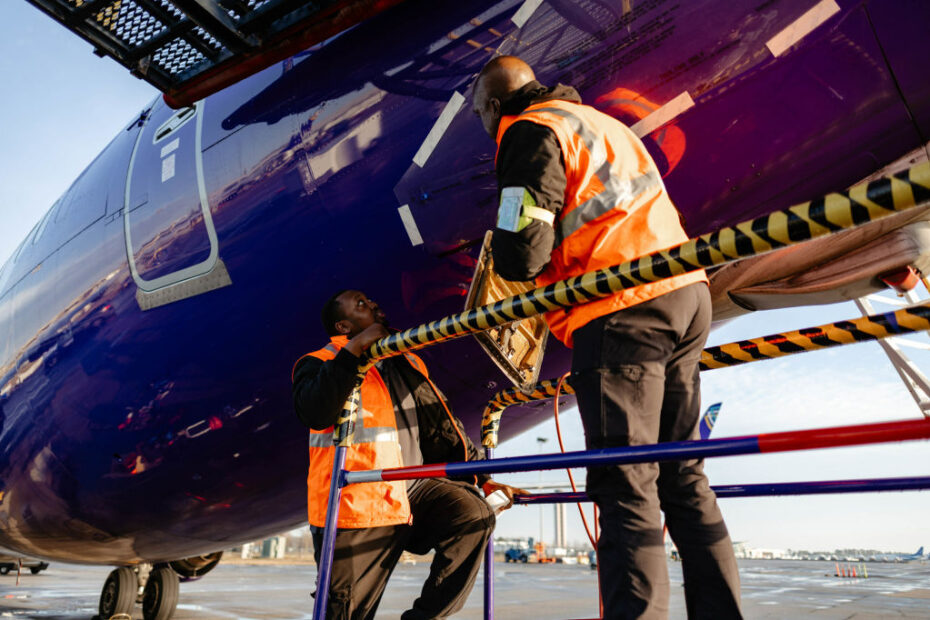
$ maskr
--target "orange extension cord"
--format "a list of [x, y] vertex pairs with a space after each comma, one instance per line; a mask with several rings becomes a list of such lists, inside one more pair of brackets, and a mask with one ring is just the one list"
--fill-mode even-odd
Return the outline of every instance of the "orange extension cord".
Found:
[[[598, 545], [599, 534], [597, 530], [598, 526], [598, 512], [597, 505], [594, 503], [594, 534], [591, 533], [581, 502], [576, 502], [585, 531], [596, 554]], [[557, 383], [554, 400], [554, 416], [560, 451], [565, 454], [564, 445], [561, 432], [559, 417], [559, 399], [561, 392], [562, 385], [570, 373], [566, 373], [560, 377]], [[598, 595], [599, 617], [603, 619], [604, 613], [603, 600], [601, 592], [600, 581], [600, 564], [598, 561]], [[570, 469], [566, 469], [573, 493], [578, 491], [572, 474]]]
[[[554, 416], [559, 446], [562, 453], [566, 453], [565, 452], [560, 426], [559, 415], [559, 399], [561, 392], [562, 385], [570, 373], [566, 373], [560, 377], [557, 384], [554, 401]], [[593, 535], [588, 524], [581, 502], [576, 503], [585, 530], [593, 549], [597, 551], [597, 541], [598, 537], [597, 526], [597, 505], [594, 506], [594, 515], [595, 531]], [[570, 469], [566, 469], [573, 493], [578, 491], [572, 473]]]
[[[559, 417], [559, 399], [561, 392], [562, 385], [571, 373], [566, 373], [560, 377], [557, 383], [554, 400], [554, 416], [559, 446], [562, 453], [566, 453], [561, 433]], [[593, 549], [597, 552], [597, 542], [599, 538], [598, 527], [598, 511], [596, 503], [594, 506], [594, 534], [591, 533], [581, 501], [576, 503], [587, 536], [592, 545]], [[570, 469], [566, 469], [573, 493], [578, 491], [572, 473]], [[599, 590], [599, 597], [600, 613], [603, 617], [603, 603], [600, 597], [600, 587]], [[664, 523], [663, 528], [663, 539], [666, 535], [668, 526]], [[930, 284], [925, 278], [924, 284], [930, 292]], [[598, 575], [600, 578], [599, 566], [598, 564]]]

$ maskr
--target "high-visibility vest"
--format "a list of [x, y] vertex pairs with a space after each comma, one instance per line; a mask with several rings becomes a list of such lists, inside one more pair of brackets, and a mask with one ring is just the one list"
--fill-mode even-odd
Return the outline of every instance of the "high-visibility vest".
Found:
[[[361, 386], [361, 399], [355, 432], [346, 453], [345, 469], [352, 471], [399, 467], [403, 465], [394, 409], [388, 389], [377, 370], [372, 367], [366, 374]], [[405, 481], [383, 482], [351, 484], [343, 488], [337, 524], [341, 528], [365, 528], [410, 523], [411, 515]], [[333, 426], [323, 431], [310, 430], [309, 438], [308, 503], [308, 520], [311, 525], [324, 527], [335, 451], [333, 443]], [[331, 360], [348, 341], [347, 336], [334, 336], [329, 345], [308, 355], [324, 361]], [[406, 358], [421, 374], [427, 375], [425, 364], [415, 355], [407, 353]]]
[[[497, 136], [498, 149], [505, 133], [514, 122], [529, 121], [550, 128], [557, 138], [563, 157], [567, 181], [563, 206], [554, 225], [556, 238], [549, 264], [536, 279], [537, 286], [544, 286], [563, 279], [621, 263], [680, 244], [689, 238], [681, 226], [679, 215], [668, 195], [658, 169], [642, 143], [624, 124], [592, 107], [562, 100], [551, 100], [531, 105], [520, 114], [502, 117]], [[570, 347], [573, 332], [594, 319], [648, 300], [690, 284], [707, 280], [705, 272], [701, 270], [621, 291], [605, 298], [566, 310], [546, 312], [545, 318], [553, 335]]]

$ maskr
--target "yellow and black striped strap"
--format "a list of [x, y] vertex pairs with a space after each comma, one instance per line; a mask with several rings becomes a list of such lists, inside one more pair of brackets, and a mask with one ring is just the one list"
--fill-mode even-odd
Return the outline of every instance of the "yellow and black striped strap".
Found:
[[[705, 348], [699, 365], [702, 371], [727, 367], [832, 347], [877, 340], [904, 334], [930, 330], [930, 301], [891, 312], [867, 316], [823, 325]], [[524, 393], [515, 387], [498, 392], [487, 405], [482, 420], [482, 446], [497, 447], [501, 416], [510, 405], [548, 399], [555, 396], [556, 380], [547, 380], [537, 384], [531, 393]], [[563, 393], [575, 393], [569, 384], [570, 378], [563, 383], [562, 389]]]
[[863, 224], [930, 201], [930, 162], [925, 162], [893, 176], [858, 185], [842, 193], [836, 193], [690, 240], [678, 246], [651, 254], [626, 263], [571, 278], [490, 304], [393, 334], [374, 343], [368, 352], [371, 358], [380, 359], [553, 310], [583, 304], [623, 290], [689, 272], [738, 260]]

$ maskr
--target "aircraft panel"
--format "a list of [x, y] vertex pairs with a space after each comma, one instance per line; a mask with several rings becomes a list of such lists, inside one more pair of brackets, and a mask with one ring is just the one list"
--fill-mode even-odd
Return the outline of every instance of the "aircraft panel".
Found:
[[930, 140], [930, 81], [927, 77], [925, 58], [930, 57], [930, 20], [920, 16], [927, 6], [922, 0], [899, 0], [895, 3], [872, 0], [865, 6], [868, 16], [896, 82], [925, 144]]

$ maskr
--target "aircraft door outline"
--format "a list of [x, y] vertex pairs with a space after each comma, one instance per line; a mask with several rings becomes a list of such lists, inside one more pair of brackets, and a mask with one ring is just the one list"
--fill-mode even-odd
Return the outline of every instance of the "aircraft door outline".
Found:
[[[137, 286], [136, 297], [141, 309], [146, 310], [232, 284], [225, 266], [219, 256], [218, 241], [210, 210], [203, 169], [202, 154], [202, 134], [204, 101], [199, 101], [190, 107], [175, 112], [154, 130], [152, 122], [158, 107], [144, 120], [137, 136], [129, 162], [123, 205], [123, 221], [127, 256], [131, 275]], [[206, 257], [191, 264], [184, 264], [168, 272], [149, 277], [137, 260], [138, 256], [170, 254], [171, 242], [183, 234], [195, 239], [198, 218], [202, 222], [201, 243], [210, 247]], [[171, 209], [183, 202], [183, 189], [193, 189], [200, 207], [192, 209], [187, 223], [174, 218], [159, 222], [159, 218], [171, 213]], [[159, 201], [161, 188], [168, 183], [181, 183], [191, 175], [183, 167], [189, 164], [193, 159], [195, 188], [172, 188], [166, 194], [175, 204], [164, 204]], [[145, 234], [145, 225], [157, 231], [150, 240], [143, 234], [138, 234], [136, 240], [140, 247], [134, 246], [133, 235], [140, 226]], [[133, 180], [144, 189], [133, 194]], [[141, 157], [148, 164], [143, 171], [138, 165]], [[193, 132], [183, 130], [194, 120]], [[192, 143], [193, 155], [189, 156]]]

